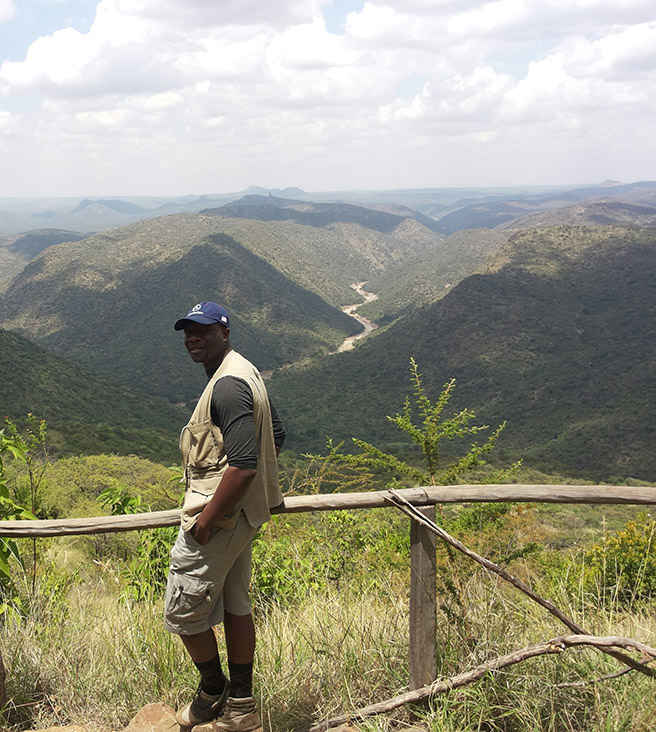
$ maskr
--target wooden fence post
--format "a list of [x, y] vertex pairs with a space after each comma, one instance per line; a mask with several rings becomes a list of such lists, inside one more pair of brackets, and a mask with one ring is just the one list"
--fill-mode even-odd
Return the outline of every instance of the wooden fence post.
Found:
[[[417, 689], [434, 681], [437, 675], [436, 654], [436, 635], [437, 623], [436, 600], [436, 535], [413, 519], [410, 527], [411, 549], [410, 610], [409, 625], [409, 655], [410, 689]], [[420, 509], [427, 518], [434, 521], [436, 517], [435, 505]]]

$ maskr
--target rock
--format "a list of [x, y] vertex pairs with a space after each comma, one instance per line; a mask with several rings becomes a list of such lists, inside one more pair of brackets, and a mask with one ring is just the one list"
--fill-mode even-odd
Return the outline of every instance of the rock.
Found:
[[179, 726], [175, 718], [175, 711], [170, 707], [162, 703], [152, 703], [143, 707], [131, 721], [124, 732], [179, 732]]

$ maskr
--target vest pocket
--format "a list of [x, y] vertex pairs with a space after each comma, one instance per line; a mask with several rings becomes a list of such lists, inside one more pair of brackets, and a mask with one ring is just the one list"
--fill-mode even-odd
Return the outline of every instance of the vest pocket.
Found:
[[208, 468], [214, 466], [219, 462], [220, 456], [220, 447], [217, 441], [217, 437], [213, 433], [213, 426], [210, 420], [198, 423], [192, 424], [186, 426], [186, 435], [181, 441], [181, 445], [187, 446], [187, 436], [188, 438], [188, 452], [184, 459], [185, 463], [196, 468]]

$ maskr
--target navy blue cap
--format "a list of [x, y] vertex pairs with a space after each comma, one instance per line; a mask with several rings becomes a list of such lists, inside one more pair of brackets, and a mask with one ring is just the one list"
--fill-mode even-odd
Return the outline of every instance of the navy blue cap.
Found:
[[177, 331], [184, 329], [188, 321], [199, 323], [207, 325], [214, 323], [219, 323], [229, 329], [229, 315], [225, 308], [213, 302], [204, 302], [195, 305], [187, 314], [184, 318], [179, 319], [174, 325], [174, 329]]

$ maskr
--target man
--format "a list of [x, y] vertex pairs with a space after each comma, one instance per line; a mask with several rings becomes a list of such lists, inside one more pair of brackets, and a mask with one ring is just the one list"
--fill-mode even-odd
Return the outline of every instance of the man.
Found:
[[[255, 638], [249, 593], [252, 540], [258, 528], [270, 518], [270, 509], [283, 501], [278, 483], [277, 457], [286, 434], [257, 369], [230, 347], [229, 315], [223, 307], [213, 302], [198, 303], [174, 325], [174, 330], [184, 330], [186, 348], [194, 361], [203, 365], [209, 380], [187, 425], [182, 431], [180, 445], [185, 471], [186, 489], [179, 534], [172, 551], [165, 607], [165, 627], [179, 636], [201, 675], [200, 683], [192, 701], [176, 713], [180, 727], [207, 732], [261, 732], [261, 723], [252, 690], [252, 678]], [[220, 662], [213, 626], [224, 623], [229, 675], [227, 679]]]

